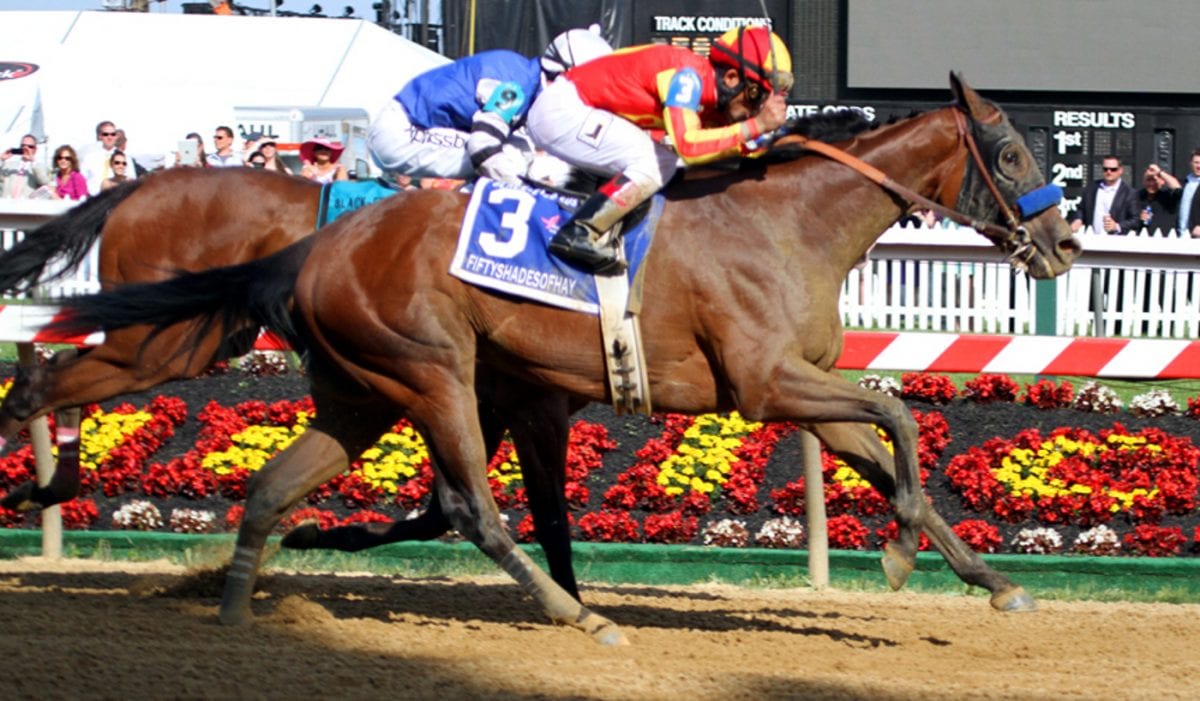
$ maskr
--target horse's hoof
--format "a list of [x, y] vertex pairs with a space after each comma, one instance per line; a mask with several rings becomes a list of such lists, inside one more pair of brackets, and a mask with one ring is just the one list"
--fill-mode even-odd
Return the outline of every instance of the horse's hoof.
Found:
[[990, 600], [992, 607], [1000, 612], [1011, 613], [1033, 612], [1037, 610], [1036, 602], [1022, 586], [1014, 586], [1005, 590], [994, 593]]
[[20, 512], [26, 512], [40, 510], [45, 507], [39, 503], [33, 500], [34, 491], [36, 486], [34, 482], [28, 481], [16, 487], [3, 498], [0, 502], [0, 507]]
[[601, 635], [594, 636], [597, 642], [604, 646], [616, 647], [619, 646], [627, 646], [630, 644], [628, 640], [622, 632], [614, 626], [607, 630]]
[[882, 567], [889, 584], [892, 590], [898, 590], [902, 588], [915, 567], [915, 556], [906, 556], [893, 542], [887, 542], [884, 547], [884, 554], [881, 560]]
[[629, 645], [629, 641], [617, 625], [611, 621], [593, 614], [592, 616], [599, 619], [599, 625], [592, 627], [587, 631], [599, 644], [612, 647]]
[[281, 547], [287, 549], [307, 550], [319, 547], [321, 532], [315, 522], [304, 522], [283, 536], [280, 542]]
[[242, 626], [247, 624], [252, 620], [253, 616], [248, 607], [238, 607], [228, 610], [223, 606], [219, 613], [219, 620], [222, 625], [233, 627]]

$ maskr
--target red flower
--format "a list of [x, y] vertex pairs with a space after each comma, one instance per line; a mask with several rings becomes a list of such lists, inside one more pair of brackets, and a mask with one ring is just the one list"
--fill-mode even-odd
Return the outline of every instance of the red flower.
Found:
[[1031, 385], [1027, 384], [1025, 388], [1025, 393], [1022, 399], [1023, 403], [1043, 409], [1067, 408], [1071, 406], [1074, 399], [1073, 387], [1069, 381], [1063, 380], [1060, 385], [1056, 387], [1053, 382], [1047, 379], [1041, 379]]
[[924, 401], [935, 404], [947, 404], [956, 397], [958, 393], [953, 381], [947, 376], [924, 373], [909, 372], [902, 374], [902, 383], [901, 398], [906, 399]]
[[1018, 384], [1006, 375], [990, 374], [981, 374], [965, 382], [963, 394], [964, 398], [980, 403], [988, 403], [1000, 401], [1007, 402], [1015, 402], [1019, 388]]
[[1186, 539], [1180, 527], [1166, 527], [1147, 524], [1142, 524], [1135, 527], [1132, 532], [1125, 535], [1124, 542], [1129, 549], [1141, 555], [1149, 557], [1167, 557], [1181, 554]]
[[957, 524], [951, 528], [964, 542], [976, 552], [993, 553], [1003, 544], [1003, 540], [997, 528], [991, 524], [981, 520], [969, 519]]
[[577, 526], [580, 533], [584, 540], [599, 542], [636, 542], [638, 538], [638, 524], [629, 513], [624, 511], [602, 511], [600, 512], [589, 512], [579, 519]]
[[699, 527], [697, 518], [693, 516], [684, 516], [680, 510], [664, 514], [650, 514], [646, 516], [643, 525], [646, 543], [674, 543], [678, 544], [687, 543], [695, 537]]
[[828, 540], [831, 548], [844, 549], [860, 550], [865, 549], [869, 531], [858, 519], [850, 515], [841, 515], [828, 518], [827, 523]]

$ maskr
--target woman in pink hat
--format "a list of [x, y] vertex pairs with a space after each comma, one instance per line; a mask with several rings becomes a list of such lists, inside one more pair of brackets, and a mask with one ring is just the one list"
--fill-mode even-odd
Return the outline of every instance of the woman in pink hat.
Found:
[[337, 162], [344, 150], [344, 146], [339, 143], [322, 138], [315, 138], [304, 142], [301, 146], [300, 151], [301, 160], [304, 164], [301, 173], [303, 177], [322, 183], [329, 183], [335, 180], [349, 180], [348, 171]]

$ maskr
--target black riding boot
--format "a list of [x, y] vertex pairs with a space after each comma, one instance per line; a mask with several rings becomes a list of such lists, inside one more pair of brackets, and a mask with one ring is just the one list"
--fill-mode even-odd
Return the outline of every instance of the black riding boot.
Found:
[[594, 274], [605, 275], [616, 275], [625, 271], [625, 263], [617, 257], [616, 246], [620, 244], [616, 240], [610, 246], [597, 246], [596, 240], [619, 222], [622, 217], [634, 208], [653, 192], [652, 188], [641, 186], [619, 173], [613, 179], [602, 185], [596, 193], [589, 197], [555, 235], [548, 246], [551, 253], [581, 269]]

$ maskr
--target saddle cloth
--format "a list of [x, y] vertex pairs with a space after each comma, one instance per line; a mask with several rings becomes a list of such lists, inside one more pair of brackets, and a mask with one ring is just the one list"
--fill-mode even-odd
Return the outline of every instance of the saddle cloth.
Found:
[[324, 185], [321, 193], [316, 228], [321, 228], [331, 223], [341, 216], [379, 200], [400, 192], [399, 188], [380, 179], [357, 181], [337, 181]]
[[[473, 191], [462, 225], [457, 248], [449, 271], [453, 276], [475, 285], [558, 307], [599, 316], [600, 309], [595, 276], [572, 267], [548, 252], [549, 241], [580, 203], [578, 196], [554, 192], [523, 184], [507, 185], [480, 177]], [[622, 237], [630, 280], [637, 280], [637, 274], [651, 243], [655, 226], [663, 208], [664, 198], [656, 194], [646, 216], [626, 229]]]

